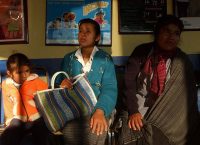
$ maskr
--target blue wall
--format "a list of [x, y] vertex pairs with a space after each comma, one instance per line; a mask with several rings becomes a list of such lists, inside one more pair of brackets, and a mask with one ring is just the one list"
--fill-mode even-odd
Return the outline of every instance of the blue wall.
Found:
[[[60, 64], [62, 60], [61, 58], [57, 58], [53, 59], [31, 59], [32, 63], [36, 66], [40, 66], [44, 67], [48, 70], [51, 75], [56, 72], [59, 71], [60, 65]], [[196, 70], [200, 71], [200, 54], [192, 54], [188, 55], [193, 65], [194, 69], [195, 70]], [[113, 60], [116, 65], [122, 65], [126, 64], [126, 62], [128, 58], [128, 56], [119, 56], [117, 57], [113, 57]], [[6, 61], [4, 60], [0, 60], [0, 72], [1, 72], [5, 73], [6, 71]]]

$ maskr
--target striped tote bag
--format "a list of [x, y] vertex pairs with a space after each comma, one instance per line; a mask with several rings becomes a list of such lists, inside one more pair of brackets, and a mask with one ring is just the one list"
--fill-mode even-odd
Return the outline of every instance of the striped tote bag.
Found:
[[97, 101], [96, 97], [87, 78], [84, 74], [81, 74], [73, 78], [75, 80], [73, 84], [73, 88], [71, 89], [58, 88], [54, 88], [54, 85], [56, 77], [60, 74], [64, 74], [67, 78], [69, 78], [68, 74], [65, 72], [61, 71], [56, 73], [52, 76], [51, 83], [52, 89], [49, 89], [41, 91], [37, 91], [37, 92], [34, 97], [36, 104], [36, 105], [46, 124], [46, 125], [51, 132], [56, 132], [62, 129], [68, 121], [84, 116], [90, 115], [93, 111], [93, 109]]

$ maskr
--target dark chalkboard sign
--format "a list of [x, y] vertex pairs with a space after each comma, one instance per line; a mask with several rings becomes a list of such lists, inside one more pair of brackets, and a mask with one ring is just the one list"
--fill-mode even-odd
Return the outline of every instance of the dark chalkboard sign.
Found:
[[119, 17], [119, 33], [122, 34], [126, 34], [131, 33], [129, 34], [136, 33], [152, 33], [154, 26], [157, 21], [158, 18], [162, 16], [167, 14], [167, 4], [166, 0], [128, 0], [130, 1], [124, 0], [120, 0], [118, 1]]

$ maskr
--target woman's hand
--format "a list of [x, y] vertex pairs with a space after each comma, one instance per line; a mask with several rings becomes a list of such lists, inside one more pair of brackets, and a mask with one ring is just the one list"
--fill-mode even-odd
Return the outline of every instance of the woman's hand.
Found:
[[92, 133], [95, 133], [95, 131], [97, 135], [99, 135], [103, 133], [103, 131], [107, 131], [108, 129], [108, 127], [106, 119], [104, 115], [104, 111], [100, 109], [96, 109], [96, 110], [92, 116], [90, 122], [90, 127], [92, 131]]
[[129, 121], [128, 122], [129, 128], [132, 128], [134, 130], [139, 130], [140, 131], [143, 126], [142, 119], [142, 115], [140, 113], [136, 113], [129, 116]]
[[72, 82], [68, 79], [64, 79], [61, 83], [60, 87], [70, 89], [72, 88]]

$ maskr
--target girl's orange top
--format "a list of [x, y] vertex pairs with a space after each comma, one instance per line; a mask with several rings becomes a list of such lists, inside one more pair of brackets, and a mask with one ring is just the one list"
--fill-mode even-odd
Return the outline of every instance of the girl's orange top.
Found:
[[40, 79], [37, 74], [31, 74], [26, 81], [22, 84], [20, 88], [20, 92], [23, 102], [26, 111], [28, 116], [28, 121], [33, 121], [41, 117], [40, 116], [40, 115], [36, 107], [34, 100], [34, 94], [38, 91], [48, 89], [48, 87], [47, 83]]
[[4, 116], [5, 116], [4, 120], [6, 125], [9, 125], [10, 121], [14, 118], [19, 119], [25, 122], [26, 120], [27, 122], [27, 117], [25, 109], [22, 102], [21, 97], [18, 90], [20, 85], [13, 81], [14, 80], [10, 78], [6, 78], [2, 83], [2, 94], [3, 98], [4, 112]]

